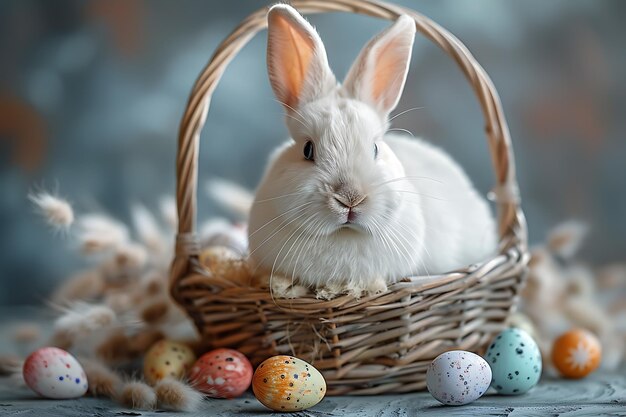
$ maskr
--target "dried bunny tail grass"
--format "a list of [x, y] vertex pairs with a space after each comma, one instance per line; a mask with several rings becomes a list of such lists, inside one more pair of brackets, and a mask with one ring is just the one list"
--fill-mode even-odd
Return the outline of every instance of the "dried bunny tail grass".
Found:
[[11, 355], [0, 355], [0, 376], [7, 376], [16, 374], [20, 374], [22, 372], [23, 360], [15, 356]]
[[166, 378], [158, 382], [154, 387], [159, 407], [167, 410], [193, 412], [198, 411], [204, 398], [202, 394], [184, 382], [170, 378]]
[[82, 250], [86, 254], [91, 254], [109, 251], [128, 241], [129, 233], [127, 227], [123, 224], [103, 214], [88, 214], [80, 217], [77, 221], [78, 230], [77, 231], [77, 239]]
[[42, 334], [40, 325], [36, 323], [20, 323], [14, 328], [13, 333], [13, 340], [18, 343], [26, 343], [24, 344], [32, 343], [36, 341], [40, 338]]
[[170, 300], [164, 298], [162, 299], [158, 299], [154, 301], [149, 303], [141, 309], [140, 313], [140, 317], [145, 323], [150, 324], [155, 324], [164, 320], [168, 313], [170, 309]]
[[37, 209], [45, 219], [47, 223], [57, 230], [63, 231], [67, 231], [74, 221], [74, 213], [72, 207], [68, 201], [44, 191], [30, 193], [27, 198], [35, 205]]
[[104, 305], [93, 305], [85, 303], [74, 303], [70, 308], [66, 309], [66, 312], [55, 321], [54, 325], [55, 333], [65, 334], [71, 338], [88, 335], [98, 331], [112, 327], [119, 324], [116, 313], [108, 306]]
[[150, 297], [154, 297], [165, 293], [167, 289], [168, 276], [161, 271], [153, 270], [143, 275], [140, 281], [140, 287], [143, 295]]
[[101, 273], [97, 269], [80, 272], [71, 277], [64, 282], [56, 289], [51, 298], [54, 303], [61, 304], [82, 300], [85, 301], [94, 299], [100, 297], [104, 291], [104, 281]]
[[143, 382], [137, 381], [129, 381], [121, 389], [117, 397], [118, 402], [127, 407], [132, 409], [145, 410], [152, 410], [156, 408], [157, 404], [157, 396], [153, 388]]
[[150, 250], [157, 253], [161, 253], [165, 251], [167, 243], [166, 242], [162, 232], [155, 218], [145, 206], [138, 204], [134, 204], [131, 208], [131, 213], [135, 229], [141, 242]]
[[232, 212], [243, 219], [247, 219], [249, 215], [254, 199], [254, 195], [247, 189], [233, 182], [218, 178], [214, 178], [207, 182], [206, 187], [207, 193], [212, 199], [230, 212]]
[[123, 384], [121, 377], [111, 369], [98, 361], [91, 359], [80, 358], [80, 362], [82, 365], [88, 380], [88, 391], [91, 396], [98, 397], [115, 398], [119, 387]]
[[148, 328], [132, 335], [128, 335], [121, 329], [112, 332], [105, 341], [100, 344], [96, 349], [96, 354], [99, 358], [108, 363], [124, 363], [142, 356], [156, 342], [164, 338], [163, 332], [155, 329]]
[[130, 242], [123, 242], [115, 249], [112, 257], [101, 264], [99, 270], [102, 274], [107, 284], [122, 285], [128, 284], [129, 282], [138, 280], [141, 272], [148, 261], [148, 254], [145, 248], [141, 245]]
[[160, 214], [163, 220], [169, 227], [173, 231], [177, 229], [178, 225], [178, 217], [175, 198], [169, 196], [163, 196], [159, 202], [159, 208]]
[[574, 220], [569, 220], [558, 225], [549, 232], [547, 240], [547, 246], [552, 252], [566, 260], [571, 259], [576, 253], [581, 246], [588, 232], [588, 225], [580, 221]]

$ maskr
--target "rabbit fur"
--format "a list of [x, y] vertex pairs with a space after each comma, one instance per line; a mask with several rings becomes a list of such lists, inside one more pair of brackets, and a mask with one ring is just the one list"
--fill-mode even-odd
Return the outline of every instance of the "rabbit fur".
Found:
[[493, 216], [485, 199], [479, 195], [460, 166], [444, 151], [422, 140], [396, 134], [387, 134], [389, 114], [397, 105], [406, 80], [415, 33], [415, 22], [406, 15], [400, 16], [394, 24], [372, 39], [360, 53], [341, 86], [329, 68], [323, 43], [314, 28], [290, 6], [278, 3], [268, 12], [268, 72], [273, 91], [286, 110], [286, 122], [291, 138], [273, 153], [252, 204], [249, 222], [250, 261], [272, 280], [284, 281], [271, 287], [285, 287], [285, 282], [315, 290], [320, 298], [332, 298], [345, 292], [357, 296], [384, 292], [389, 284], [408, 276], [441, 273], [484, 260], [495, 251], [497, 241]]

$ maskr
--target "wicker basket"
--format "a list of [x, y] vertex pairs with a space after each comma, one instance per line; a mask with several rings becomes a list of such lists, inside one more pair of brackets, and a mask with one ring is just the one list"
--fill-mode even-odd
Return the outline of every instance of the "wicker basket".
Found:
[[317, 300], [313, 295], [295, 300], [273, 299], [268, 290], [241, 285], [225, 276], [213, 275], [198, 262], [199, 246], [195, 233], [197, 173], [199, 136], [206, 119], [211, 96], [227, 65], [255, 34], [267, 26], [267, 7], [257, 11], [244, 20], [220, 45], [194, 85], [180, 128], [177, 163], [177, 198], [179, 222], [175, 256], [171, 273], [171, 294], [194, 321], [208, 348], [232, 347], [247, 355], [255, 365], [273, 354], [291, 354], [313, 363], [325, 376], [329, 394], [370, 394], [417, 391], [424, 388], [426, 369], [432, 359], [442, 352], [453, 349], [478, 351], [502, 328], [507, 317], [515, 307], [526, 274], [528, 258], [525, 221], [520, 208], [509, 133], [496, 90], [484, 70], [457, 38], [427, 18], [406, 8], [370, 0], [294, 0], [290, 3], [303, 14], [335, 11], [357, 13], [392, 20], [405, 13], [414, 18], [417, 30], [441, 48], [455, 60], [470, 83], [482, 107], [497, 184], [492, 194], [498, 207], [500, 241], [499, 254], [483, 264], [470, 266], [444, 275], [408, 278], [391, 286], [386, 293], [357, 300], [347, 295], [328, 301]]

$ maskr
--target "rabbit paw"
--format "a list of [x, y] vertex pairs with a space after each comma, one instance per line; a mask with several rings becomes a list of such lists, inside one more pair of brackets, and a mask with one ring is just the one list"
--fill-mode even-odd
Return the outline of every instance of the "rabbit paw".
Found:
[[316, 290], [316, 299], [330, 300], [335, 298], [341, 294], [345, 292], [346, 288], [341, 285], [332, 283], [327, 285]]
[[368, 283], [357, 283], [359, 284], [348, 283], [347, 288], [348, 294], [358, 299], [362, 297], [363, 295], [370, 296], [383, 293], [387, 291], [388, 289], [386, 281], [381, 277], [375, 279]]
[[384, 293], [388, 291], [388, 287], [385, 279], [381, 277], [379, 277], [371, 282], [365, 289], [365, 291], [369, 296]]
[[277, 298], [285, 298], [290, 299], [303, 297], [307, 293], [307, 289], [302, 286], [294, 284], [291, 280], [285, 277], [281, 276], [273, 276], [270, 280], [270, 286], [272, 295]]

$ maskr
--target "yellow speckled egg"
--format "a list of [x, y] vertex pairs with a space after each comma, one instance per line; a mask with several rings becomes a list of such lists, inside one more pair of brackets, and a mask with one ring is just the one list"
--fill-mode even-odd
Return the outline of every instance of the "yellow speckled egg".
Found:
[[168, 340], [161, 340], [152, 346], [147, 353], [144, 359], [144, 378], [150, 384], [154, 384], [158, 381], [168, 376], [178, 379], [183, 377], [196, 360], [194, 352], [187, 346], [181, 343]]
[[326, 392], [326, 383], [321, 373], [311, 365], [300, 359], [290, 356], [279, 355], [269, 358], [259, 365], [253, 376], [252, 385], [255, 397], [264, 405], [272, 410], [289, 412], [304, 410], [314, 406], [322, 400]]

